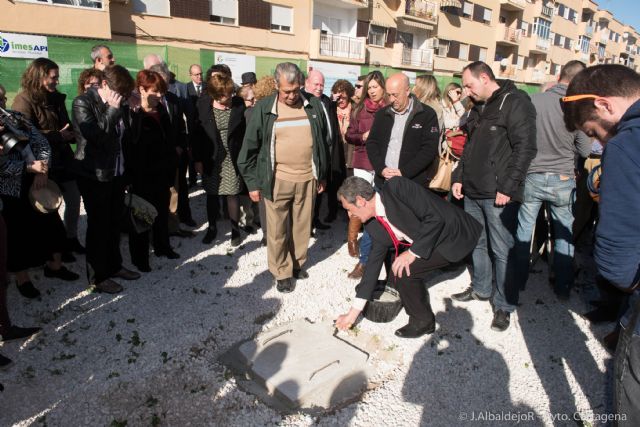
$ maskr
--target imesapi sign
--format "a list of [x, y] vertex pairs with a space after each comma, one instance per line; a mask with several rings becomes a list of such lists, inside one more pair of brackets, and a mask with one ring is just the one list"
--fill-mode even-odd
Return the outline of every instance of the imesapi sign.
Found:
[[45, 57], [48, 58], [48, 41], [46, 36], [42, 36], [28, 35], [12, 33], [0, 32], [0, 57], [11, 58], [24, 58], [33, 59], [41, 57]]

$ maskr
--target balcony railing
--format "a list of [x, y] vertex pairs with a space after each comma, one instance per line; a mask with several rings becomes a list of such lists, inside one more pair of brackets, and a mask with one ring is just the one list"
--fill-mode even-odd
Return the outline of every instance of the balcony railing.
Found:
[[437, 19], [438, 5], [434, 2], [422, 0], [406, 0], [405, 15], [427, 20], [432, 21], [436, 21]]
[[434, 49], [413, 49], [404, 47], [402, 51], [402, 65], [407, 66], [425, 68], [423, 69], [432, 70], [433, 66]]
[[540, 50], [546, 51], [550, 48], [551, 40], [549, 39], [545, 39], [538, 37], [536, 39], [536, 48]]
[[351, 37], [328, 34], [320, 34], [320, 55], [340, 58], [357, 59], [363, 59], [365, 55], [365, 44], [363, 39], [351, 38]]
[[628, 54], [635, 55], [637, 52], [637, 47], [635, 46], [626, 46], [626, 48], [625, 49]]
[[554, 14], [554, 10], [553, 7], [545, 6], [543, 4], [541, 14], [549, 18], [552, 18]]
[[523, 30], [509, 27], [506, 27], [505, 30], [503, 38], [504, 41], [515, 43], [519, 43], [521, 40], [523, 36]]
[[600, 35], [600, 43], [605, 44], [607, 44], [609, 40], [609, 35], [605, 33], [604, 33]]
[[538, 69], [534, 69], [532, 72], [531, 77], [531, 81], [533, 82], [542, 83], [546, 81], [547, 79], [546, 75], [544, 70]]
[[591, 37], [593, 34], [594, 30], [593, 26], [589, 25], [585, 26], [585, 35]]
[[524, 0], [501, 0], [501, 3], [506, 4], [512, 4], [517, 6], [521, 8], [525, 8], [526, 6], [526, 1]]

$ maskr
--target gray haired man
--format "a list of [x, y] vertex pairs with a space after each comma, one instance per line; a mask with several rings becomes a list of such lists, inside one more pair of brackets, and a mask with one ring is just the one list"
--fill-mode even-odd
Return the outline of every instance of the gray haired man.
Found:
[[238, 167], [248, 188], [251, 199], [256, 202], [264, 198], [267, 223], [267, 247], [269, 271], [275, 276], [278, 292], [293, 292], [295, 285], [294, 278], [303, 279], [309, 276], [302, 268], [306, 260], [310, 237], [314, 197], [323, 191], [329, 166], [329, 155], [326, 124], [322, 106], [318, 98], [313, 97], [305, 98], [300, 89], [304, 82], [302, 72], [295, 64], [286, 62], [277, 65], [274, 76], [278, 92], [257, 102], [249, 122], [238, 160]]
[[91, 53], [91, 58], [94, 64], [94, 68], [102, 71], [108, 66], [115, 64], [115, 58], [112, 52], [108, 46], [104, 45], [97, 45], [92, 48]]

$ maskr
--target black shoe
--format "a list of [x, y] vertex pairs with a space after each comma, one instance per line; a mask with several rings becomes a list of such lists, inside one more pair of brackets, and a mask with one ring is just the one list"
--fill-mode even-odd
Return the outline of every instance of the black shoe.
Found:
[[288, 293], [292, 292], [295, 288], [295, 282], [291, 279], [293, 278], [288, 278], [286, 279], [278, 280], [276, 281], [277, 283], [276, 287], [279, 292], [284, 293]]
[[491, 324], [491, 329], [502, 332], [509, 328], [510, 322], [510, 313], [502, 310], [497, 310], [494, 314], [493, 320]]
[[231, 246], [235, 247], [240, 246], [243, 240], [239, 230], [232, 230], [231, 235]]
[[471, 286], [463, 292], [451, 295], [451, 298], [457, 301], [465, 302], [473, 300], [485, 301], [489, 300], [489, 297], [481, 297], [475, 292]]
[[[135, 272], [122, 267], [119, 271], [114, 274], [113, 277], [122, 279], [130, 281], [139, 279], [141, 277], [140, 273]], [[110, 282], [107, 278], [103, 283], [106, 282]]]
[[[120, 284], [110, 279], [108, 279], [95, 285], [95, 292], [101, 292], [111, 294], [115, 294], [120, 292], [124, 289]], [[134, 273], [139, 275], [140, 277], [139, 273]]]
[[170, 248], [160, 251], [154, 251], [156, 257], [165, 257], [169, 259], [179, 259], [180, 255], [171, 248]]
[[309, 275], [307, 271], [300, 269], [294, 269], [293, 272], [293, 276], [297, 279], [305, 279], [309, 278]]
[[210, 244], [216, 239], [217, 233], [217, 228], [208, 228], [205, 236], [202, 240], [202, 243], [206, 244]]
[[50, 278], [58, 278], [65, 281], [74, 281], [79, 279], [80, 275], [69, 270], [65, 266], [61, 266], [58, 270], [54, 270], [45, 265], [44, 270], [44, 276]]
[[143, 273], [147, 273], [152, 271], [152, 270], [148, 262], [146, 263], [133, 263], [137, 270]]
[[9, 329], [5, 334], [0, 334], [3, 342], [14, 340], [27, 338], [35, 334], [42, 329], [38, 327], [24, 328], [12, 325]]
[[256, 229], [252, 226], [248, 225], [243, 227], [242, 230], [248, 234], [253, 235], [257, 233]]
[[69, 250], [76, 253], [77, 254], [86, 254], [86, 249], [81, 244], [78, 239], [79, 238], [68, 238], [67, 241], [67, 246]]
[[263, 237], [260, 242], [260, 245], [263, 246], [267, 246], [267, 239]]
[[395, 331], [395, 335], [402, 338], [416, 338], [426, 334], [432, 334], [435, 330], [435, 321], [431, 323], [424, 325], [420, 325], [412, 324], [411, 322]]
[[62, 251], [61, 258], [62, 262], [67, 263], [72, 263], [76, 261], [76, 258], [71, 251], [64, 251], [63, 253]]
[[197, 223], [192, 219], [194, 218], [187, 218], [183, 220], [180, 220], [181, 223], [186, 225], [187, 226], [192, 227], [196, 227], [197, 225]]
[[313, 223], [313, 227], [318, 230], [325, 230], [330, 229], [330, 226], [322, 223], [320, 220], [314, 220]]
[[27, 281], [22, 284], [18, 285], [17, 286], [19, 292], [22, 296], [26, 298], [33, 299], [40, 297], [41, 293], [40, 292], [37, 288], [35, 288], [31, 281]]
[[13, 363], [12, 360], [0, 354], [0, 369], [4, 369], [11, 365]]

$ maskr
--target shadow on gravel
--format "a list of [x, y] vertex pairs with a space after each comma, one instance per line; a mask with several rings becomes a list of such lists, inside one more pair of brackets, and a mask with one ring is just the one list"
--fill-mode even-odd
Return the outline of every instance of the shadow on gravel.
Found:
[[471, 333], [473, 319], [467, 310], [453, 306], [450, 299], [445, 298], [445, 311], [435, 315], [438, 327], [425, 344], [415, 355], [405, 379], [402, 392], [404, 400], [424, 406], [420, 426], [444, 426], [465, 425], [471, 421], [476, 425], [508, 425], [525, 424], [528, 418], [539, 419], [533, 409], [527, 406], [512, 403], [509, 389], [510, 374], [506, 362], [497, 351], [485, 347], [481, 341]]

